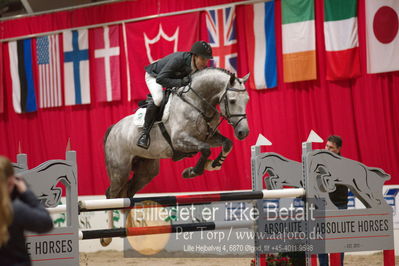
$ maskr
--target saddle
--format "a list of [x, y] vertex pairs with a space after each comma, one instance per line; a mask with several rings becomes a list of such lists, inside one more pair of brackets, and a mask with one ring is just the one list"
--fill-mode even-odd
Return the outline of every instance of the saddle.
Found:
[[[168, 120], [169, 116], [169, 112], [170, 104], [169, 99], [172, 92], [171, 88], [164, 91], [164, 96], [160, 106], [159, 112], [156, 117], [155, 122], [153, 128], [157, 125], [160, 129], [162, 134], [165, 139], [169, 144], [173, 151], [173, 155], [172, 160], [177, 161], [185, 158], [194, 156], [197, 153], [184, 153], [174, 149], [170, 136], [164, 124]], [[152, 96], [147, 94], [147, 99], [139, 102], [139, 108], [134, 115], [134, 120], [135, 125], [141, 128], [143, 127], [146, 110], [146, 106], [152, 101]]]
[[[166, 89], [164, 92], [164, 96], [160, 106], [159, 111], [155, 119], [155, 123], [153, 124], [157, 124], [161, 122], [165, 122], [168, 120], [169, 114], [169, 106], [168, 104], [171, 93], [171, 89]], [[139, 102], [138, 104], [139, 108], [134, 115], [135, 115], [135, 120], [134, 118], [135, 125], [136, 125], [140, 128], [142, 128], [144, 124], [144, 120], [146, 111], [146, 107], [147, 107], [149, 103], [153, 101], [152, 96], [151, 94], [148, 94], [146, 99]]]

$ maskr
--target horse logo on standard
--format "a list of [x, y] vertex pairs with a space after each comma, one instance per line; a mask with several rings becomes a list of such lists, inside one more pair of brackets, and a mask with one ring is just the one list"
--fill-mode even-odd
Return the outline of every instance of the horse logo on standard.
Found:
[[62, 213], [66, 213], [66, 226], [62, 227], [56, 227], [51, 231], [45, 234], [26, 233], [26, 247], [32, 261], [33, 265], [59, 265], [61, 260], [63, 265], [79, 265], [79, 224], [77, 174], [76, 155], [76, 151], [66, 151], [66, 160], [50, 160], [43, 163], [32, 169], [28, 169], [27, 158], [27, 154], [17, 154], [17, 162], [13, 164], [14, 169], [17, 174], [25, 179], [31, 189], [46, 208], [54, 208], [61, 202], [62, 188], [57, 186], [59, 182], [65, 186], [66, 205]]

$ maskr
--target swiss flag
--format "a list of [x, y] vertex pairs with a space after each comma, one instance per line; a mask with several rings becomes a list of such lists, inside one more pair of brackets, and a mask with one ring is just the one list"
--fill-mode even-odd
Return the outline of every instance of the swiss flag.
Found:
[[367, 56], [368, 68], [367, 66], [368, 73], [377, 73], [395, 71], [399, 70], [399, 31], [398, 33], [399, 25], [399, 0], [366, 0], [366, 12], [367, 34]]

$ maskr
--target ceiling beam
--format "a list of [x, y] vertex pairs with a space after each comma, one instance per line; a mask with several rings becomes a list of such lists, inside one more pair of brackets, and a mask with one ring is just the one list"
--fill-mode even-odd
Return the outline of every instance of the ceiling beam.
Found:
[[32, 8], [27, 0], [20, 0], [28, 14], [32, 14], [34, 13]]

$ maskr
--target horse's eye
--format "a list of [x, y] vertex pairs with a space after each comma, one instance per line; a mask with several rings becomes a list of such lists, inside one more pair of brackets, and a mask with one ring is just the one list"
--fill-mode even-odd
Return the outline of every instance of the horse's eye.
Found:
[[236, 100], [234, 99], [230, 99], [229, 102], [231, 104], [235, 104], [236, 102]]

